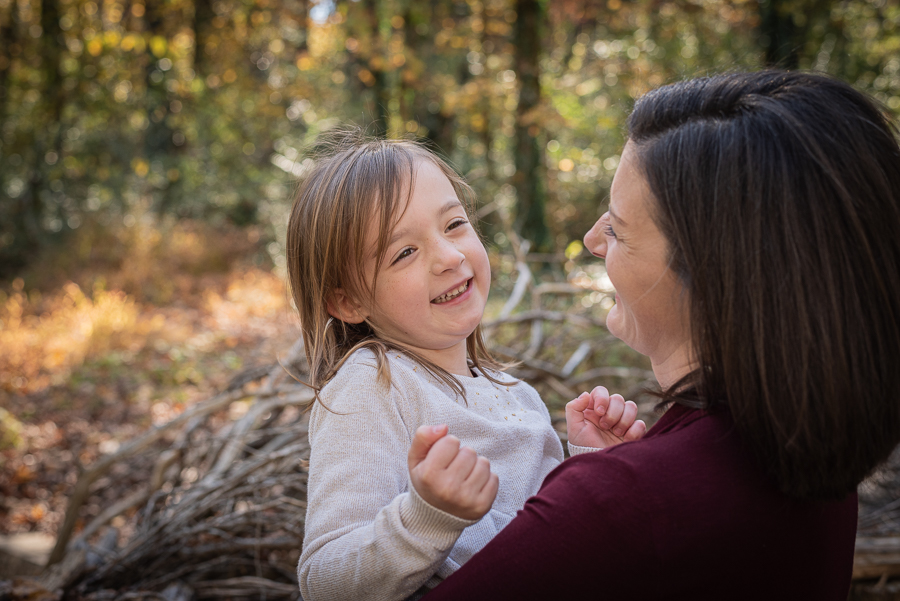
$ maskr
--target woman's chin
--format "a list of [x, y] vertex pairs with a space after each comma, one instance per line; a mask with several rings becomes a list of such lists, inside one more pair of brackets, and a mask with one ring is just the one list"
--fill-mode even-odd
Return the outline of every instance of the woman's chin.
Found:
[[627, 319], [617, 302], [608, 313], [606, 321], [606, 326], [609, 333], [620, 340], [629, 347], [639, 352], [644, 352], [638, 348], [643, 346], [637, 338], [635, 324]]
[[621, 316], [618, 303], [617, 302], [610, 310], [606, 318], [606, 326], [610, 334], [623, 341], [621, 327]]

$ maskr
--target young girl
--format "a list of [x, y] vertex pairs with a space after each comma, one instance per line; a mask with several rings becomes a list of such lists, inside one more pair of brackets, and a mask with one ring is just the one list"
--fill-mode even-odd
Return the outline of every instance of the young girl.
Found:
[[[487, 254], [468, 216], [473, 191], [447, 164], [419, 145], [408, 141], [351, 142], [317, 163], [300, 188], [290, 218], [286, 248], [290, 285], [301, 320], [313, 388], [318, 391], [309, 422], [310, 455], [305, 541], [297, 572], [305, 600], [417, 598], [456, 570], [498, 533], [537, 490], [546, 475], [563, 460], [563, 451], [546, 408], [533, 388], [504, 374], [485, 348], [480, 326], [491, 283]], [[572, 402], [566, 412], [573, 442], [591, 448], [571, 447], [574, 453], [641, 437], [644, 430], [633, 404], [600, 388]]]

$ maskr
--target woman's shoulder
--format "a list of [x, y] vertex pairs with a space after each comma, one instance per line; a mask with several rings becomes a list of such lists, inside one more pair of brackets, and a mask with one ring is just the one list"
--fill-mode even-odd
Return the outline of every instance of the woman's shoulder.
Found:
[[629, 486], [641, 490], [668, 505], [701, 504], [707, 501], [712, 505], [721, 504], [728, 506], [751, 499], [759, 503], [772, 501], [779, 504], [783, 500], [771, 481], [743, 443], [729, 416], [676, 406], [669, 409], [641, 440], [623, 443], [599, 452], [579, 455], [565, 462], [573, 472], [569, 475], [578, 478], [588, 472], [607, 478], [630, 480]]

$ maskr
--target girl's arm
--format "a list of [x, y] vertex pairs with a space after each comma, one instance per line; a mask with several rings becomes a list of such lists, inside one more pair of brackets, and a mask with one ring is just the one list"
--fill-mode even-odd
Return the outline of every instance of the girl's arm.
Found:
[[329, 385], [323, 399], [326, 407], [316, 406], [310, 424], [311, 452], [305, 542], [298, 569], [298, 576], [303, 597], [309, 601], [336, 599], [385, 600], [406, 598], [426, 583], [446, 559], [463, 529], [478, 521], [458, 518], [426, 503], [409, 484], [407, 457], [412, 438], [398, 406], [397, 389], [379, 386], [372, 369], [359, 365], [346, 365]]

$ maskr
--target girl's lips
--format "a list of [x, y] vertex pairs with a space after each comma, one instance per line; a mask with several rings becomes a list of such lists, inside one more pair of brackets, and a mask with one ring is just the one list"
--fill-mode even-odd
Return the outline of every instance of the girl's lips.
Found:
[[[443, 306], [452, 305], [456, 304], [469, 296], [472, 291], [472, 286], [474, 278], [470, 278], [459, 284], [454, 286], [431, 301], [431, 304]], [[464, 291], [451, 299], [441, 302], [435, 302], [441, 297], [460, 288], [462, 286], [466, 287]]]

